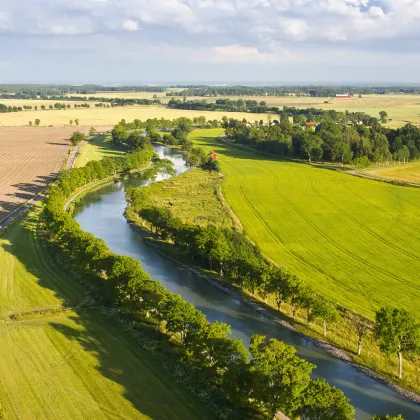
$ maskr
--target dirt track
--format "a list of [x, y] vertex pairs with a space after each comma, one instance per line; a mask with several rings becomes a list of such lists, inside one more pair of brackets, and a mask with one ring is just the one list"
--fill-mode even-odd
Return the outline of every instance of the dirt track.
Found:
[[[68, 158], [71, 145], [68, 139], [74, 131], [78, 130], [87, 134], [90, 127], [76, 127], [0, 127], [0, 220], [32, 198], [56, 177], [58, 173]], [[94, 127], [99, 131], [105, 131], [111, 127]]]

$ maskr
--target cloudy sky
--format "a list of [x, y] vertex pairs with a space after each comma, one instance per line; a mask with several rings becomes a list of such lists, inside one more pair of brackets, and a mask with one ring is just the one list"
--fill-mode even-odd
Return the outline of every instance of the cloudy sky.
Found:
[[0, 0], [0, 82], [101, 83], [230, 82], [355, 82], [391, 82], [420, 83], [420, 0]]

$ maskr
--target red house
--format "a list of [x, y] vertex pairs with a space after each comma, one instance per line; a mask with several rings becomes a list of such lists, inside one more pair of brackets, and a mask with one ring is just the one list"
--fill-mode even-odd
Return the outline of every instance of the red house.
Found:
[[214, 160], [218, 160], [218, 155], [213, 151], [211, 151], [208, 155], [208, 157], [210, 157]]

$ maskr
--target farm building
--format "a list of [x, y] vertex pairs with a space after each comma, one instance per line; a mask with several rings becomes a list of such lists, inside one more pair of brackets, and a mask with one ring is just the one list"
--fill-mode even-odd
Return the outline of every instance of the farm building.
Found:
[[218, 156], [216, 152], [212, 151], [208, 154], [208, 157], [210, 157], [214, 160], [218, 160]]
[[347, 93], [343, 94], [336, 94], [336, 98], [343, 99], [348, 99], [352, 97], [352, 94], [350, 93]]

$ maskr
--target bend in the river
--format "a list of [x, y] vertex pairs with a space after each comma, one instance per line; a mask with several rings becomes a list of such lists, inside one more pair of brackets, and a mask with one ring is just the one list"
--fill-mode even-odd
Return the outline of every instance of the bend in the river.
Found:
[[[125, 191], [126, 187], [141, 187], [151, 182], [136, 177], [132, 177], [122, 182], [105, 186], [88, 194], [80, 200], [75, 209], [75, 218], [84, 230], [92, 233], [97, 237], [104, 239], [111, 250], [118, 254], [131, 256], [141, 261], [144, 268], [152, 278], [161, 282], [167, 289], [179, 294], [207, 316], [208, 321], [223, 321], [231, 326], [233, 336], [242, 339], [247, 346], [252, 335], [257, 333], [276, 338], [296, 347], [299, 356], [313, 363], [317, 366], [313, 376], [317, 378], [324, 378], [331, 384], [341, 389], [356, 407], [356, 420], [371, 420], [373, 414], [388, 414], [393, 415], [402, 414], [405, 420], [420, 419], [420, 405], [410, 401], [379, 382], [369, 377], [355, 368], [333, 357], [298, 335], [268, 320], [243, 303], [206, 282], [190, 272], [162, 257], [151, 247], [147, 245], [139, 235], [130, 228], [123, 215], [126, 206]], [[172, 160], [178, 173], [186, 170], [182, 156], [178, 151], [161, 146], [154, 146], [156, 152], [161, 156]]]

